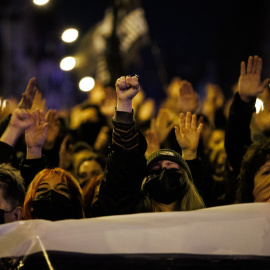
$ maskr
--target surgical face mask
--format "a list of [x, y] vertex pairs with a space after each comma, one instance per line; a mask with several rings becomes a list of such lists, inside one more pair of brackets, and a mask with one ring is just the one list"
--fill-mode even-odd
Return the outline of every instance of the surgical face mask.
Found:
[[148, 174], [144, 187], [144, 190], [157, 202], [165, 204], [170, 204], [178, 200], [182, 200], [185, 194], [186, 190], [186, 182], [183, 175], [175, 169], [168, 169], [164, 168], [164, 169], [152, 172], [149, 176]]
[[4, 224], [5, 222], [5, 216], [4, 218], [5, 213], [10, 213], [15, 209], [9, 210], [11, 211], [6, 211], [2, 209], [0, 209], [0, 224]]
[[70, 219], [77, 218], [77, 216], [71, 200], [64, 195], [61, 194], [51, 189], [51, 190], [48, 191], [37, 196], [33, 202], [33, 213], [36, 218], [54, 221], [59, 220]]

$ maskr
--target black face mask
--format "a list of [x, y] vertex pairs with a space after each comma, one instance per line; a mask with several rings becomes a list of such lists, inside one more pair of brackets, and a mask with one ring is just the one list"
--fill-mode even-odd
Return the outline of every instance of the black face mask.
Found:
[[164, 169], [151, 173], [147, 178], [144, 188], [153, 199], [158, 202], [165, 204], [169, 204], [178, 200], [182, 200], [185, 194], [186, 190], [186, 183], [183, 178], [183, 175], [175, 169], [169, 169], [164, 168]]
[[74, 208], [71, 200], [64, 195], [61, 194], [51, 189], [51, 190], [48, 191], [37, 196], [33, 202], [33, 212], [34, 216], [38, 219], [42, 219], [54, 221], [59, 220], [70, 219], [77, 218], [76, 212]]
[[11, 211], [6, 211], [2, 209], [0, 209], [0, 224], [5, 224], [5, 220], [4, 215], [6, 213], [10, 213], [15, 209], [9, 210]]

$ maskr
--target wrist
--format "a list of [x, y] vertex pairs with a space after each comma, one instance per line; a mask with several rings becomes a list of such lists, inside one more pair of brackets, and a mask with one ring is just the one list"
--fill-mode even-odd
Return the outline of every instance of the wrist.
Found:
[[184, 150], [182, 148], [182, 155], [183, 159], [188, 160], [192, 160], [197, 158], [197, 150], [192, 150], [188, 149]]
[[26, 155], [26, 159], [34, 159], [41, 158], [42, 156], [42, 147], [30, 147], [32, 148], [27, 147]]
[[121, 99], [117, 99], [117, 105], [116, 109], [117, 111], [132, 112], [132, 99], [127, 99], [123, 100]]
[[255, 99], [256, 99], [256, 96], [249, 96], [241, 94], [240, 95], [240, 91], [239, 93], [240, 98], [243, 102], [248, 103], [249, 103]]
[[18, 139], [22, 134], [23, 130], [14, 126], [8, 126], [2, 135], [0, 139], [3, 143], [4, 142], [9, 145], [13, 147]]

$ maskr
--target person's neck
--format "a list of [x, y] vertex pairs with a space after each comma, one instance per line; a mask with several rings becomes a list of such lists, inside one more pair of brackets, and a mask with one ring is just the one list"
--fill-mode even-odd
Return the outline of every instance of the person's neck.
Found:
[[174, 202], [170, 204], [157, 203], [162, 213], [163, 212], [167, 212], [176, 211], [177, 201]]

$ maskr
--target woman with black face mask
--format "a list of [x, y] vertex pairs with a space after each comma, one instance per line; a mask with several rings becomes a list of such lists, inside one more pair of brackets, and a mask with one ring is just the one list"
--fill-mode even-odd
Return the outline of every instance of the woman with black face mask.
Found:
[[170, 149], [160, 149], [149, 155], [147, 159], [146, 176], [142, 184], [141, 189], [144, 195], [140, 205], [141, 211], [153, 211], [157, 212], [164, 211], [185, 211], [199, 209], [204, 207], [204, 203], [197, 190], [194, 184], [191, 172], [187, 163], [180, 154]]
[[197, 149], [200, 135], [202, 128], [202, 123], [197, 127], [196, 115], [191, 115], [190, 111], [186, 115], [182, 114], [179, 117], [179, 126], [175, 128], [175, 134], [182, 151], [182, 156], [170, 149], [163, 149], [153, 153], [146, 160], [145, 155], [147, 146], [145, 138], [136, 127], [133, 115], [132, 104], [132, 100], [140, 90], [140, 87], [137, 76], [123, 76], [116, 81], [117, 105], [116, 110], [112, 122], [114, 127], [112, 135], [112, 143], [108, 157], [103, 179], [100, 186], [98, 199], [93, 205], [94, 212], [98, 215], [105, 215], [128, 214], [142, 212], [165, 211], [193, 210], [205, 207], [204, 202], [197, 191], [193, 181], [189, 166], [185, 160], [191, 163], [197, 163]]
[[55, 168], [53, 169], [44, 169], [37, 174], [31, 183], [26, 194], [23, 209], [23, 219], [44, 219], [54, 221], [68, 219], [77, 219], [84, 218], [83, 203], [83, 194], [77, 180], [68, 172], [60, 168]]

